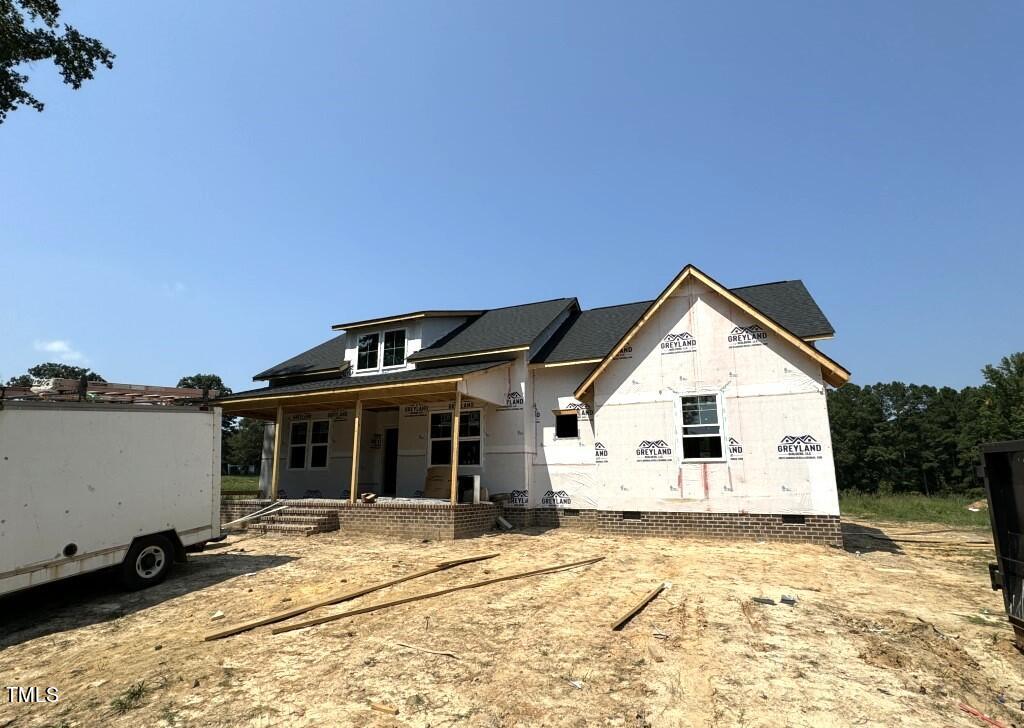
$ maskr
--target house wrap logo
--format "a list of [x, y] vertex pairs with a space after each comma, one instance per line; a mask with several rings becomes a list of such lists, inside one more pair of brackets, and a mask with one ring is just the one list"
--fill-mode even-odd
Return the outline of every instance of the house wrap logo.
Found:
[[727, 338], [729, 348], [739, 348], [753, 346], [763, 345], [768, 338], [768, 334], [762, 327], [757, 324], [753, 324], [749, 326], [736, 326], [729, 334]]
[[730, 458], [736, 460], [743, 460], [743, 448], [740, 442], [730, 436], [728, 443]]
[[667, 461], [671, 459], [672, 453], [671, 447], [663, 440], [658, 439], [654, 441], [644, 440], [640, 443], [636, 449], [637, 462]]
[[427, 415], [428, 410], [426, 405], [422, 404], [410, 404], [404, 406], [402, 411], [403, 417], [422, 417]]
[[623, 346], [613, 359], [616, 360], [631, 359], [633, 354], [633, 349], [632, 345]]
[[662, 339], [659, 345], [661, 355], [694, 352], [697, 348], [697, 339], [687, 332], [680, 333], [669, 333]]
[[556, 491], [549, 490], [544, 495], [541, 500], [542, 505], [555, 507], [560, 506], [571, 505], [572, 500], [566, 491], [562, 490]]
[[521, 393], [517, 391], [511, 391], [506, 394], [504, 406], [497, 407], [495, 411], [509, 411], [522, 410], [524, 406], [524, 399]]
[[812, 435], [785, 435], [777, 446], [779, 459], [822, 459], [822, 447]]
[[[473, 400], [463, 399], [461, 403], [460, 411], [466, 409], [476, 408], [477, 404]], [[448, 410], [454, 410], [454, 402], [448, 402]]]
[[589, 419], [590, 413], [589, 406], [585, 403], [577, 402], [573, 402], [568, 404], [566, 409], [576, 411], [579, 418], [584, 420]]
[[603, 443], [599, 442], [595, 442], [595, 458], [596, 462], [600, 463], [608, 461], [608, 450]]
[[529, 504], [529, 494], [527, 490], [513, 490], [510, 494], [510, 505], [525, 506]]

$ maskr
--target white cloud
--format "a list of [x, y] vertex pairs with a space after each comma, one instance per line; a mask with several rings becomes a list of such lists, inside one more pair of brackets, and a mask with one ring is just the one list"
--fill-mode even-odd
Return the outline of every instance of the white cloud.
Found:
[[64, 340], [35, 340], [34, 347], [36, 351], [54, 355], [62, 362], [67, 363], [84, 363], [88, 361], [84, 354], [80, 351], [72, 347], [71, 342]]

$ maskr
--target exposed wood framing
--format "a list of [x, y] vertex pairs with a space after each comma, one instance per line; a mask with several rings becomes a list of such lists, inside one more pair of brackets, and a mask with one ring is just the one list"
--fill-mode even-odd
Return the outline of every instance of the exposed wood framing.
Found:
[[272, 501], [276, 501], [278, 497], [280, 474], [281, 444], [282, 432], [284, 425], [284, 416], [283, 407], [278, 406], [276, 411], [271, 478], [269, 497]]
[[455, 398], [452, 419], [451, 457], [450, 478], [450, 500], [453, 505], [458, 502], [458, 494], [457, 490], [458, 482], [459, 433], [461, 406], [461, 391], [457, 389]]
[[352, 457], [352, 465], [350, 485], [350, 502], [355, 504], [356, 500], [358, 487], [359, 463], [360, 447], [360, 425], [363, 404], [362, 400], [357, 400], [355, 408], [353, 434]]

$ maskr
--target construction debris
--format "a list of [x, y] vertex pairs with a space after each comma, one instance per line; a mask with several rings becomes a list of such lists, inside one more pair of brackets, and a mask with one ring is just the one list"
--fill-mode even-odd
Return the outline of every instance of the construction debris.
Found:
[[995, 728], [1008, 728], [1005, 724], [988, 716], [969, 705], [961, 702], [958, 706], [962, 711], [974, 717]]
[[615, 622], [612, 624], [611, 629], [615, 631], [621, 630], [626, 624], [650, 602], [669, 586], [669, 582], [663, 582], [649, 592], [634, 606]]
[[486, 586], [495, 583], [531, 576], [555, 572], [598, 562], [605, 558], [602, 556], [571, 563], [556, 565], [526, 572], [508, 575], [473, 583], [460, 585], [441, 590], [408, 597], [309, 620], [290, 625], [285, 625], [272, 630], [272, 634], [278, 634], [321, 624], [352, 616], [371, 612], [416, 601], [433, 598], [458, 591]]
[[497, 523], [500, 528], [507, 531], [513, 529], [513, 525], [503, 517], [498, 516], [496, 520]]
[[798, 601], [798, 597], [789, 595], [782, 595], [780, 599], [780, 603], [791, 606], [795, 606]]
[[397, 707], [385, 704], [377, 703], [372, 703], [371, 708], [376, 711], [386, 713], [393, 715], [399, 715], [399, 710]]
[[768, 605], [774, 606], [776, 603], [773, 599], [765, 597], [752, 597], [752, 601], [759, 604]]
[[497, 553], [488, 554], [441, 562], [430, 568], [376, 585], [355, 591], [333, 596], [322, 600], [298, 606], [288, 610], [239, 624], [204, 636], [204, 641], [209, 641], [233, 635], [261, 626], [278, 622], [307, 612], [317, 608], [342, 602], [407, 581], [451, 568], [458, 565], [490, 559], [500, 555]]

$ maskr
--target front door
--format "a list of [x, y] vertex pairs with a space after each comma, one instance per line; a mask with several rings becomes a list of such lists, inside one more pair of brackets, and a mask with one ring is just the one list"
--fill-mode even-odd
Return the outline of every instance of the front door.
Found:
[[385, 428], [384, 457], [382, 495], [387, 496], [396, 496], [398, 446], [398, 428]]

